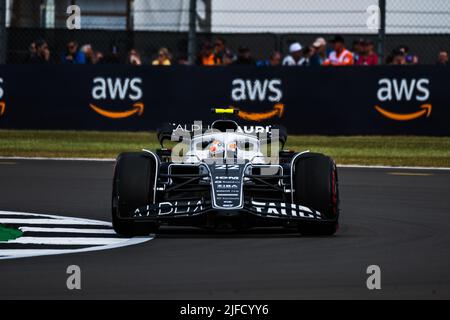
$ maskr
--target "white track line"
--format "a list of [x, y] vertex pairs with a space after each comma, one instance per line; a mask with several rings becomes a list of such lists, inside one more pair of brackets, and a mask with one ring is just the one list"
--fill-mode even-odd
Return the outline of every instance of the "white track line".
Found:
[[11, 244], [29, 244], [52, 245], [105, 245], [119, 243], [124, 241], [120, 238], [93, 238], [73, 237], [69, 238], [59, 237], [29, 237], [23, 236], [14, 240], [10, 240], [6, 243]]
[[88, 252], [94, 251], [107, 250], [129, 246], [138, 244], [146, 242], [153, 239], [153, 237], [137, 237], [125, 240], [119, 243], [116, 243], [103, 246], [96, 246], [85, 248], [71, 250], [69, 249], [46, 249], [42, 250], [36, 249], [4, 249], [0, 250], [0, 260], [29, 257], [42, 256], [53, 255], [66, 254]]
[[[13, 256], [15, 257], [22, 256], [35, 255], [33, 256], [40, 255], [47, 255], [56, 254], [69, 253], [74, 252], [74, 250], [68, 249], [15, 249], [0, 249], [0, 256], [6, 256], [6, 258], [10, 258], [7, 256]], [[4, 257], [0, 257], [0, 260], [5, 259]]]
[[[0, 260], [29, 257], [53, 255], [88, 252], [113, 249], [143, 243], [148, 241], [154, 239], [154, 236], [127, 238], [112, 237], [104, 238], [101, 234], [115, 234], [110, 222], [79, 218], [50, 215], [44, 215], [35, 213], [0, 211], [0, 223], [11, 223], [18, 224], [22, 232], [55, 232], [55, 237], [51, 237], [47, 235], [42, 237], [37, 236], [33, 237], [23, 236], [13, 240], [0, 242], [6, 249], [0, 249]], [[84, 248], [74, 249], [67, 248], [61, 249], [47, 249], [44, 247], [41, 249], [18, 249], [14, 248], [8, 249], [6, 244], [12, 244], [33, 245], [38, 244], [43, 246], [48, 245], [76, 245], [89, 246]], [[57, 232], [74, 232], [79, 233], [77, 237], [70, 237], [58, 236]], [[54, 228], [50, 227], [33, 226], [34, 223], [39, 224], [53, 224], [63, 226]], [[80, 225], [80, 229], [74, 227], [66, 229], [63, 225], [69, 224]], [[83, 228], [83, 226], [93, 225], [98, 227], [94, 229]], [[86, 237], [85, 234], [98, 234], [95, 238]], [[2, 218], [2, 215], [17, 216], [17, 218]], [[32, 218], [26, 219], [21, 219], [20, 216], [29, 216]]]
[[[0, 157], [0, 160], [40, 160], [47, 161], [45, 160], [54, 161], [75, 161], [98, 162], [115, 162], [115, 159], [111, 158], [73, 158], [43, 157], [18, 157], [12, 156], [10, 157]], [[357, 168], [385, 169], [395, 169], [418, 170], [443, 170], [450, 171], [450, 167], [432, 167], [410, 166], [398, 166], [376, 165], [369, 165], [347, 164], [337, 164], [338, 167]]]
[[[47, 214], [29, 213], [20, 212], [8, 211], [0, 211], [0, 217], [3, 215], [7, 215], [28, 216], [32, 216], [48, 218], [55, 220], [55, 224], [58, 224], [58, 220], [70, 219], [71, 220], [79, 222], [86, 222], [83, 224], [87, 224], [87, 222], [94, 225], [111, 226], [112, 226], [111, 223], [103, 221], [95, 220], [65, 216], [60, 216]], [[75, 224], [79, 224], [81, 223], [77, 223]]]
[[88, 229], [66, 228], [54, 228], [48, 227], [50, 228], [40, 227], [20, 227], [19, 229], [23, 232], [39, 232], [60, 233], [78, 233], [99, 234], [115, 234], [115, 231], [112, 229]]
[[337, 164], [338, 167], [351, 168], [363, 168], [380, 169], [384, 169], [405, 170], [439, 170], [450, 171], [450, 167], [432, 167], [412, 166], [395, 166], [375, 165], [355, 165]]
[[0, 218], [0, 223], [7, 224], [21, 224], [26, 225], [30, 224], [45, 225], [107, 225], [110, 223], [104, 222], [101, 223], [89, 221], [84, 221], [76, 219], [39, 219], [25, 219], [5, 218]]
[[80, 161], [101, 162], [113, 162], [117, 159], [109, 158], [81, 158], [76, 157], [70, 158], [48, 157], [33, 157], [7, 156], [0, 156], [0, 160], [41, 160], [62, 161]]

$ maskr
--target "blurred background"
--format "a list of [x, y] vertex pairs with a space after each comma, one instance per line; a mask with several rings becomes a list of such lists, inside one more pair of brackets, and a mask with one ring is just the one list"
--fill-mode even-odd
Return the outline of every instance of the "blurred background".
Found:
[[[27, 63], [36, 51], [36, 45], [41, 46], [44, 41], [48, 48], [48, 63], [66, 63], [65, 57], [70, 50], [82, 51], [86, 58], [79, 63], [125, 63], [150, 65], [162, 57], [157, 64], [231, 64], [243, 57], [248, 58], [252, 64], [269, 64], [276, 54], [280, 54], [279, 61], [290, 52], [291, 44], [299, 42], [304, 57], [311, 55], [324, 38], [326, 49], [330, 49], [330, 39], [339, 34], [343, 36], [346, 47], [355, 54], [355, 65], [359, 55], [367, 54], [366, 50], [374, 50], [377, 56], [376, 65], [397, 62], [395, 54], [403, 54], [403, 60], [399, 59], [399, 64], [435, 64], [444, 62], [450, 46], [450, 0], [342, 0], [336, 1], [322, 0], [88, 0], [0, 0], [0, 63]], [[66, 23], [68, 16], [67, 7], [75, 4], [81, 8], [81, 30], [68, 30]], [[220, 63], [211, 58], [214, 54], [220, 57]]]

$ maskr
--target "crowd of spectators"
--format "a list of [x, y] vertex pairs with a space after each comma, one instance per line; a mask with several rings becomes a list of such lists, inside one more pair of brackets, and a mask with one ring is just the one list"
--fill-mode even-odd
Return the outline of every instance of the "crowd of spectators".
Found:
[[[317, 38], [312, 44], [304, 46], [299, 42], [290, 43], [286, 56], [278, 51], [271, 52], [267, 59], [259, 60], [254, 59], [250, 48], [246, 46], [240, 46], [235, 53], [230, 49], [223, 38], [216, 38], [214, 42], [207, 41], [202, 44], [195, 62], [196, 65], [211, 66], [245, 65], [266, 66], [348, 66], [352, 65], [371, 66], [382, 64], [376, 51], [374, 42], [363, 38], [353, 41], [351, 48], [346, 48], [344, 36], [338, 35], [328, 41], [322, 37]], [[117, 47], [113, 46], [107, 54], [94, 50], [92, 44], [85, 44], [81, 46], [74, 40], [67, 43], [66, 50], [58, 59], [52, 58], [48, 43], [43, 39], [38, 39], [30, 45], [28, 63], [40, 64], [58, 61], [63, 64], [87, 64], [124, 63], [134, 65], [142, 65], [147, 64], [163, 66], [168, 66], [176, 64], [183, 65], [189, 64], [187, 57], [183, 56], [175, 58], [167, 47], [161, 47], [153, 58], [146, 63], [136, 48], [131, 48], [125, 58], [121, 56]], [[400, 45], [391, 51], [387, 56], [384, 63], [390, 65], [412, 65], [419, 64], [418, 56], [410, 52], [408, 46]], [[449, 65], [449, 55], [447, 50], [443, 49], [439, 51], [436, 64], [445, 66]]]

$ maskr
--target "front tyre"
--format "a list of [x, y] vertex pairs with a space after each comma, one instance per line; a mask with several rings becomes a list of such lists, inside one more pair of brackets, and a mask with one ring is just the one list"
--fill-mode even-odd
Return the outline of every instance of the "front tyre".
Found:
[[338, 227], [339, 206], [339, 198], [337, 169], [335, 163], [330, 157], [316, 153], [308, 153], [299, 156], [294, 164], [294, 173], [293, 182], [294, 192], [293, 197], [294, 203], [306, 206], [320, 212], [324, 218], [332, 221], [330, 222], [319, 222], [303, 223], [299, 224], [299, 232], [304, 235], [332, 235], [336, 232]]
[[130, 219], [132, 213], [136, 208], [144, 206], [154, 201], [154, 186], [156, 170], [158, 165], [157, 161], [153, 155], [146, 152], [127, 152], [119, 155], [116, 161], [113, 183], [112, 204], [112, 222], [114, 230], [119, 234], [125, 236], [141, 236], [156, 232], [159, 226], [154, 222], [146, 222]]

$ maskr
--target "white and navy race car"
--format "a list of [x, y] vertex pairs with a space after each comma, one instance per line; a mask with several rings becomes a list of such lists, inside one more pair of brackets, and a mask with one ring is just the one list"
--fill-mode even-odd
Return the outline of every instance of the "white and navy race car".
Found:
[[[235, 121], [223, 119], [216, 121], [206, 130], [187, 131], [183, 129], [170, 127], [156, 132], [162, 148], [155, 151], [127, 152], [119, 155], [116, 162], [113, 185], [112, 204], [112, 215], [113, 227], [118, 234], [127, 236], [144, 235], [156, 232], [161, 225], [193, 226], [215, 229], [230, 228], [240, 230], [256, 227], [277, 226], [297, 228], [300, 233], [308, 235], [333, 235], [338, 228], [339, 202], [337, 171], [335, 163], [330, 157], [308, 151], [298, 152], [282, 150], [287, 137], [283, 130], [270, 129], [262, 134], [243, 130]], [[169, 139], [180, 143], [172, 150], [164, 147], [164, 143]], [[275, 144], [280, 145], [269, 157], [266, 151]], [[227, 109], [221, 111], [229, 113]]]

